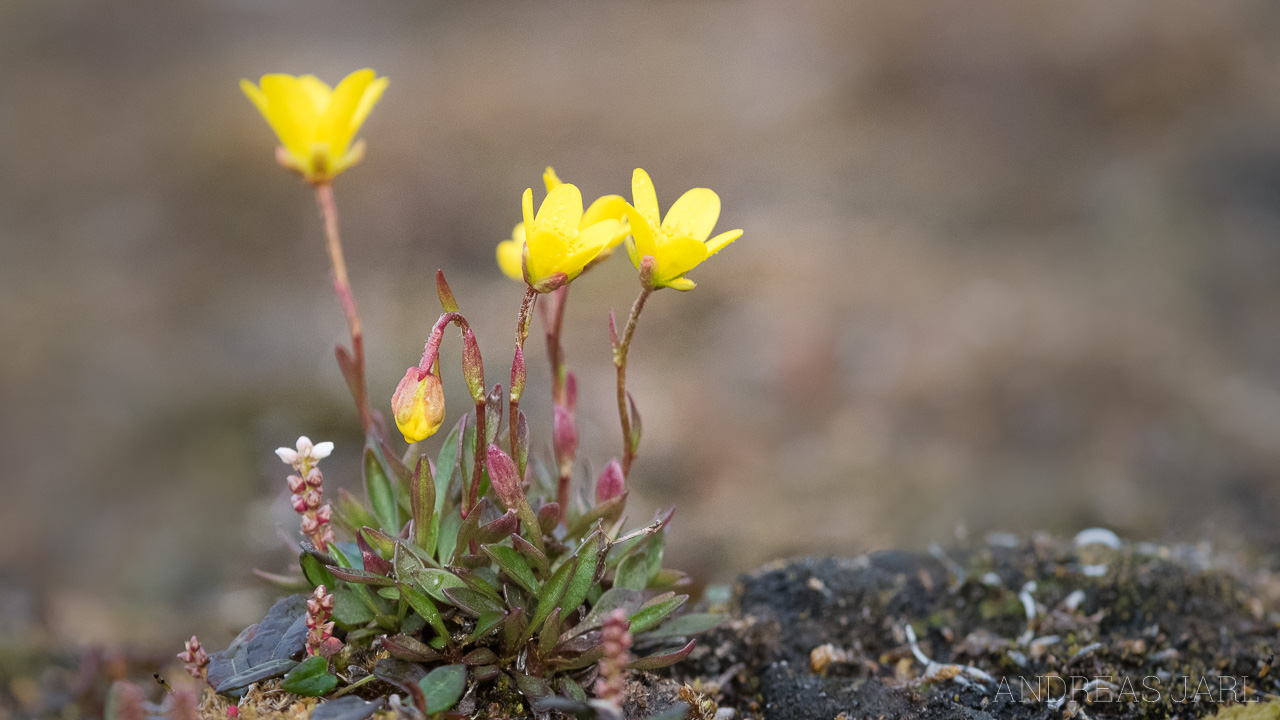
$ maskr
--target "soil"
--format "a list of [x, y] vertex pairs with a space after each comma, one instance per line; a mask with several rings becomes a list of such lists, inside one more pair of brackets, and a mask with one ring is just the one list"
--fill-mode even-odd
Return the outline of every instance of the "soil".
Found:
[[[1040, 536], [1028, 542], [998, 535], [980, 546], [930, 554], [888, 551], [850, 559], [799, 559], [771, 565], [741, 578], [735, 593], [734, 621], [714, 633], [671, 677], [707, 691], [722, 709], [732, 708], [736, 716], [777, 720], [852, 718], [1142, 718], [1197, 717], [1213, 713], [1234, 701], [1274, 700], [1280, 685], [1270, 668], [1280, 636], [1277, 582], [1270, 572], [1249, 572], [1238, 558], [1211, 557], [1204, 548], [1139, 545], [1115, 549]], [[915, 656], [906, 637], [908, 624], [919, 639], [919, 648], [932, 668]], [[1028, 621], [1025, 597], [1034, 603], [1034, 617]], [[992, 677], [985, 683], [971, 667]]]
[[[688, 660], [661, 673], [635, 673], [629, 686], [626, 716], [644, 719], [681, 701], [692, 705], [691, 719], [758, 718], [766, 720], [851, 720], [855, 718], [1144, 718], [1199, 717], [1225, 711], [1225, 716], [1280, 718], [1280, 683], [1271, 668], [1280, 639], [1280, 579], [1235, 557], [1215, 556], [1203, 547], [1127, 544], [1117, 548], [1041, 536], [1028, 541], [998, 535], [971, 547], [925, 553], [890, 551], [850, 558], [797, 559], [773, 564], [740, 578], [726, 607], [730, 620], [704, 637]], [[84, 701], [90, 670], [63, 663], [65, 678], [78, 678], [80, 688], [51, 693], [65, 703], [23, 710], [11, 692], [51, 676], [52, 663], [0, 686], [0, 718], [9, 702], [21, 716], [91, 717], [101, 704]], [[514, 689], [490, 685], [463, 702], [478, 716], [516, 716], [529, 711]], [[292, 704], [264, 684], [272, 706], [248, 713], [254, 717], [306, 717], [310, 705]], [[221, 702], [206, 698], [207, 716], [226, 717]], [[373, 682], [361, 691], [377, 694], [390, 691]], [[68, 714], [67, 703], [79, 704], [85, 711]]]

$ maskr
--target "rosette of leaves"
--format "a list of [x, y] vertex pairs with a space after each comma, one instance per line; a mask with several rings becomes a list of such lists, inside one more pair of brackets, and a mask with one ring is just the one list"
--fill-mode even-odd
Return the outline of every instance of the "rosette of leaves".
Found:
[[[691, 637], [718, 624], [719, 615], [679, 612], [687, 601], [685, 574], [662, 567], [664, 532], [673, 512], [662, 513], [650, 525], [628, 533], [622, 531], [626, 492], [597, 505], [581, 499], [562, 523], [557, 503], [539, 499], [552, 496], [555, 478], [536, 462], [532, 490], [514, 507], [504, 508], [490, 484], [482, 453], [476, 453], [476, 424], [465, 415], [447, 437], [434, 462], [425, 457], [395, 457], [384, 443], [371, 438], [364, 451], [364, 477], [368, 506], [348, 493], [340, 493], [333, 523], [352, 540], [331, 544], [324, 553], [304, 543], [298, 589], [323, 585], [335, 594], [334, 618], [349, 655], [361, 649], [382, 647], [390, 657], [379, 661], [372, 674], [409, 694], [425, 715], [445, 712], [422, 692], [434, 668], [455, 668], [438, 677], [453, 678], [461, 672], [467, 686], [507, 678], [535, 705], [560, 699], [582, 702], [601, 655], [601, 620], [619, 607], [627, 613], [634, 638], [632, 669], [655, 669], [680, 661], [694, 649]], [[528, 459], [527, 432], [521, 432], [515, 460], [522, 477]], [[492, 442], [502, 418], [490, 416], [484, 442]], [[463, 514], [468, 497], [480, 499]]]

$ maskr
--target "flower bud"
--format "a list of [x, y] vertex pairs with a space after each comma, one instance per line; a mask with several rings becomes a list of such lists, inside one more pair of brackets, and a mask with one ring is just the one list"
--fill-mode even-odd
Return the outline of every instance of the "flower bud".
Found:
[[296, 494], [291, 495], [290, 501], [293, 508], [297, 513], [304, 513], [308, 509], [306, 500], [302, 495], [294, 493]]
[[303, 496], [306, 508], [312, 510], [318, 509], [322, 501], [322, 492], [318, 489], [313, 489], [306, 492]]
[[492, 486], [503, 504], [509, 508], [516, 507], [523, 499], [523, 489], [521, 479], [514, 462], [509, 456], [494, 444], [489, 444], [487, 452], [488, 470]]
[[560, 463], [571, 465], [576, 456], [579, 438], [575, 419], [571, 411], [557, 404], [553, 409], [553, 439], [556, 455]]
[[291, 493], [297, 494], [303, 492], [306, 486], [306, 483], [303, 478], [297, 475], [290, 475], [287, 479], [289, 490], [290, 488]]
[[332, 508], [330, 504], [326, 504], [317, 509], [315, 516], [317, 520], [320, 524], [325, 524], [331, 522], [332, 512]]
[[439, 428], [444, 419], [445, 411], [443, 389], [439, 378], [429, 372], [413, 366], [407, 372], [396, 388], [392, 398], [392, 409], [397, 426], [409, 443], [420, 441], [434, 434]]
[[609, 462], [597, 481], [595, 494], [596, 504], [601, 504], [622, 494], [626, 491], [625, 484], [625, 478], [619, 461], [615, 458]]
[[301, 520], [301, 529], [304, 534], [311, 535], [315, 533], [319, 528], [320, 524], [316, 518], [310, 515], [304, 515]]
[[526, 380], [526, 369], [522, 347], [518, 344], [515, 349], [513, 360], [511, 376], [511, 390], [510, 395], [513, 400], [518, 401], [522, 396]]
[[485, 385], [482, 359], [477, 340], [469, 326], [464, 326], [463, 333], [463, 373], [470, 392], [474, 400], [478, 403], [485, 397]]
[[318, 468], [313, 468], [306, 474], [305, 483], [311, 487], [318, 488], [323, 484], [323, 477]]

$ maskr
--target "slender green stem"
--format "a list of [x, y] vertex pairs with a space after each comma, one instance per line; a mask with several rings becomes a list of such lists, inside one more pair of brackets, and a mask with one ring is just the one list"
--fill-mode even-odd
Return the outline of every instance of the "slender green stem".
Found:
[[367, 385], [365, 377], [362, 326], [349, 280], [340, 237], [337, 207], [331, 183], [324, 183], [315, 186], [317, 200], [324, 225], [327, 242], [327, 248], [334, 276], [334, 285], [345, 314], [351, 339], [351, 354], [354, 378], [348, 380], [365, 434], [369, 434], [373, 430], [372, 415], [368, 405]]
[[632, 442], [631, 427], [626, 388], [626, 371], [629, 348], [639, 317], [648, 298], [654, 290], [646, 286], [641, 291], [633, 305], [623, 333], [614, 348], [613, 358], [617, 373], [617, 401], [622, 431], [624, 448], [622, 466], [624, 475], [628, 474], [637, 448]]
[[[552, 391], [553, 403], [567, 408], [568, 402], [566, 385], [567, 373], [561, 339], [561, 335], [569, 286], [565, 285], [556, 291], [552, 299], [552, 312], [544, 314], [544, 323], [546, 327], [546, 340], [552, 377]], [[571, 463], [564, 462], [563, 458], [557, 457], [557, 466], [559, 470], [557, 497], [561, 524], [567, 521], [570, 483], [572, 471]]]

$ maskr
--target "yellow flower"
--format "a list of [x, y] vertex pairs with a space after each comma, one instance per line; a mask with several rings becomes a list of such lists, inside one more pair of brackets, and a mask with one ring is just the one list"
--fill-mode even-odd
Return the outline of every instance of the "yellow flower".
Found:
[[[603, 220], [612, 219], [620, 222], [605, 248], [587, 264], [592, 265], [608, 257], [616, 246], [620, 244], [629, 232], [629, 227], [625, 218], [626, 201], [619, 195], [606, 195], [595, 200], [582, 214], [577, 228], [581, 231]], [[524, 248], [527, 237], [525, 223], [521, 222], [515, 226], [511, 238], [499, 243], [496, 249], [496, 260], [503, 273], [517, 281], [524, 281], [523, 266]], [[543, 174], [544, 183], [549, 193], [564, 184], [559, 178], [552, 167], [548, 165]]]
[[729, 231], [708, 239], [720, 213], [720, 201], [717, 193], [705, 188], [694, 188], [682, 195], [669, 209], [664, 219], [659, 224], [659, 210], [655, 189], [649, 176], [642, 168], [634, 170], [632, 186], [633, 203], [626, 208], [631, 227], [631, 238], [627, 243], [627, 250], [634, 265], [640, 270], [645, 256], [653, 257], [652, 273], [647, 282], [651, 288], [668, 287], [683, 291], [694, 289], [695, 283], [683, 275], [742, 235], [742, 229]]
[[352, 146], [352, 140], [389, 83], [386, 77], [376, 78], [373, 70], [365, 68], [350, 74], [333, 89], [313, 75], [295, 76], [280, 74], [263, 75], [258, 86], [242, 78], [240, 87], [272, 127], [282, 145], [276, 152], [281, 164], [300, 173], [306, 180], [314, 184], [325, 183], [360, 160], [365, 152], [363, 140]]
[[620, 216], [626, 204], [619, 196], [608, 196], [598, 199], [583, 213], [581, 193], [575, 185], [561, 183], [550, 166], [543, 174], [549, 192], [534, 216], [531, 189], [527, 189], [522, 198], [523, 221], [513, 229], [512, 238], [499, 244], [496, 250], [496, 259], [503, 272], [514, 279], [521, 279], [540, 292], [549, 292], [572, 280], [594, 261], [622, 239]]
[[440, 428], [445, 416], [445, 406], [442, 385], [438, 376], [417, 367], [410, 367], [392, 395], [393, 416], [398, 427], [408, 443], [413, 443], [431, 436]]

